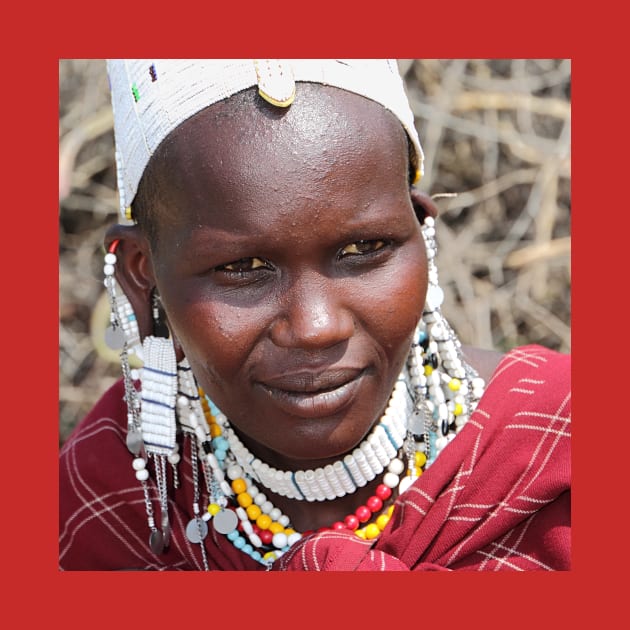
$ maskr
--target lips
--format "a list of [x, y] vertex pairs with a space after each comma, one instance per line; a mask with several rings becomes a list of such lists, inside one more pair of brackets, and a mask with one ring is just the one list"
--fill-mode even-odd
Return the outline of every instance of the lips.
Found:
[[354, 400], [364, 379], [365, 373], [364, 369], [346, 368], [316, 373], [310, 372], [301, 372], [289, 373], [261, 381], [258, 384], [282, 411], [288, 414], [304, 418], [318, 418], [330, 416], [340, 412]]

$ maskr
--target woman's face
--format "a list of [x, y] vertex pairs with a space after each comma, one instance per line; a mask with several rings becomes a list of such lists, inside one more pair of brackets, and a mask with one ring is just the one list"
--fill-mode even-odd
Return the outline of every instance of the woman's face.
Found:
[[319, 466], [353, 449], [365, 436], [385, 408], [394, 382], [403, 366], [425, 299], [427, 267], [421, 232], [409, 198], [406, 137], [398, 120], [378, 104], [338, 89], [298, 84], [296, 101], [287, 109], [235, 105], [231, 100], [214, 105], [182, 125], [167, 142], [162, 169], [168, 193], [160, 198], [158, 243], [152, 254], [157, 286], [173, 332], [206, 393], [224, 411], [251, 451], [271, 465], [292, 468]]

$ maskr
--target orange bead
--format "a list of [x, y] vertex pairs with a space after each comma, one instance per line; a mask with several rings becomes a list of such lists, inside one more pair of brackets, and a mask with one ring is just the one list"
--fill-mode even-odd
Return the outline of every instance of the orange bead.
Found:
[[241, 507], [246, 508], [251, 505], [252, 505], [253, 501], [253, 500], [250, 494], [246, 492], [243, 492], [239, 494], [238, 493], [237, 500], [238, 503]]
[[256, 521], [258, 517], [262, 514], [262, 512], [261, 508], [257, 505], [253, 503], [247, 507], [246, 510], [248, 517], [251, 521]]
[[218, 437], [222, 434], [222, 430], [220, 426], [218, 424], [214, 423], [210, 425], [210, 433], [211, 437]]
[[268, 529], [272, 522], [272, 519], [266, 514], [262, 514], [256, 519], [256, 523], [261, 529], [266, 530]]
[[231, 485], [233, 490], [237, 495], [246, 491], [247, 489], [247, 484], [245, 480], [241, 478], [236, 478], [238, 479], [233, 480]]
[[284, 530], [284, 525], [283, 527], [280, 523], [273, 521], [275, 522], [271, 522], [268, 528], [274, 534], [283, 532]]

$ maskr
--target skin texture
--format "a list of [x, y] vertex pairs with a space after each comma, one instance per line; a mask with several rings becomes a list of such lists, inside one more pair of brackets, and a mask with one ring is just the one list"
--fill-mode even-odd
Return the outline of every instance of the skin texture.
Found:
[[[323, 466], [355, 448], [379, 419], [408, 353], [412, 335], [421, 313], [427, 286], [427, 262], [418, 218], [437, 212], [430, 199], [409, 187], [407, 141], [401, 125], [389, 111], [366, 99], [331, 87], [300, 85], [293, 106], [283, 111], [256, 100], [256, 107], [225, 101], [211, 106], [184, 123], [166, 139], [149, 171], [155, 180], [154, 235], [150, 240], [140, 227], [114, 227], [107, 235], [106, 244], [119, 237], [119, 280], [131, 300], [145, 335], [150, 329], [150, 293], [157, 288], [180, 358], [186, 355], [201, 386], [228, 417], [250, 451], [273, 467], [292, 470]], [[274, 500], [303, 530], [327, 524], [349, 512], [374, 489], [371, 483], [356, 494], [325, 505]]]

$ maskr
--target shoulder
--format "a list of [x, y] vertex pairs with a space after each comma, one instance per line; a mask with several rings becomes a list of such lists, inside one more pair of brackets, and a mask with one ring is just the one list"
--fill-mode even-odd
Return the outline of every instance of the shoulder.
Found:
[[559, 378], [564, 379], [570, 373], [571, 355], [555, 351], [536, 344], [532, 344], [514, 348], [504, 353], [497, 351], [477, 348], [470, 346], [462, 346], [463, 354], [472, 367], [476, 369], [479, 374], [487, 384], [494, 378], [507, 372], [521, 373], [525, 371], [553, 371]]
[[479, 374], [487, 384], [505, 354], [497, 351], [484, 349], [463, 345], [462, 350], [467, 361]]

